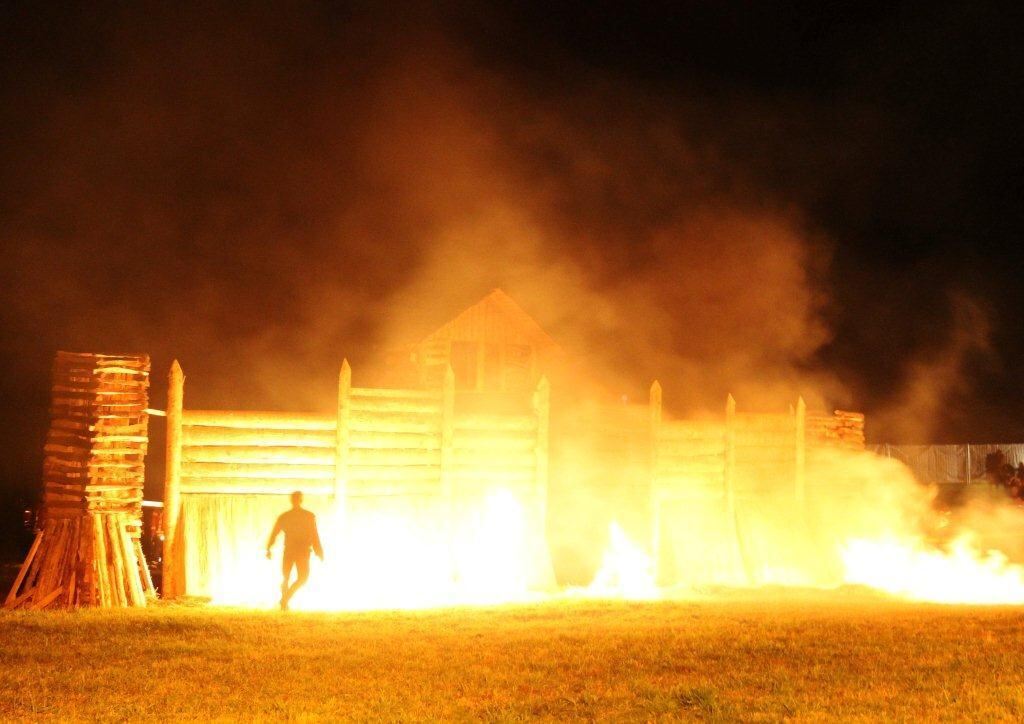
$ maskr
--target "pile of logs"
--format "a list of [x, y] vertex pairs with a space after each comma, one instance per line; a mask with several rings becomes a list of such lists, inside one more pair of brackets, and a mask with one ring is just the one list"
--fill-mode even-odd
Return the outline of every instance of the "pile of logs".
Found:
[[45, 443], [43, 524], [5, 602], [6, 608], [145, 606], [147, 598], [155, 595], [140, 543], [144, 459], [148, 440], [148, 394], [150, 362], [148, 356], [116, 356], [59, 352], [54, 363], [50, 429]]
[[862, 413], [836, 410], [833, 416], [827, 417], [808, 416], [807, 429], [809, 440], [833, 446], [857, 450], [863, 450], [865, 446], [865, 418]]

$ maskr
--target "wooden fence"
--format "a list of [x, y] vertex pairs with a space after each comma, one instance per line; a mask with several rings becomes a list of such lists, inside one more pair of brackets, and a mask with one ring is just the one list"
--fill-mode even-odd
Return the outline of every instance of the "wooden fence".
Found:
[[[529, 513], [531, 536], [541, 539], [530, 544], [534, 561], [543, 547], [544, 511], [547, 495], [549, 388], [545, 378], [520, 409], [498, 413], [477, 410], [456, 394], [451, 369], [438, 390], [352, 387], [352, 370], [346, 361], [341, 368], [336, 415], [184, 409], [184, 375], [175, 361], [170, 376], [165, 514], [164, 588], [166, 596], [207, 594], [213, 577], [228, 564], [224, 538], [270, 528], [274, 515], [286, 507], [283, 496], [300, 489], [313, 509], [358, 512], [361, 501], [372, 500], [378, 505], [392, 499], [396, 506], [419, 500], [442, 530], [455, 531], [455, 518], [481, 503], [484, 495], [499, 487], [512, 493]], [[549, 579], [550, 564], [538, 563], [535, 580]]]
[[[738, 413], [735, 400], [729, 395], [723, 421], [690, 421], [662, 419], [662, 387], [656, 382], [652, 385], [649, 404], [651, 465], [650, 470], [650, 548], [663, 577], [677, 578], [677, 574], [665, 574], [661, 564], [667, 548], [676, 547], [675, 558], [687, 560], [686, 579], [690, 582], [712, 583], [757, 582], [766, 565], [784, 566], [787, 552], [767, 549], [780, 541], [794, 539], [790, 533], [769, 529], [792, 524], [791, 513], [800, 528], [806, 527], [806, 507], [808, 496], [808, 461], [836, 449], [864, 450], [864, 416], [858, 413], [838, 411], [832, 414], [808, 413], [802, 397], [788, 414]], [[681, 554], [679, 548], [701, 549], [702, 555]]]

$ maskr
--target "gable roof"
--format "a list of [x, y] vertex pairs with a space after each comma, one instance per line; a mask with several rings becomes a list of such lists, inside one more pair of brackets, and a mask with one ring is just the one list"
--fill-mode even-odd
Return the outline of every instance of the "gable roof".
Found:
[[512, 323], [539, 349], [553, 349], [561, 351], [559, 346], [535, 320], [514, 300], [500, 288], [495, 288], [480, 301], [464, 310], [458, 315], [425, 337], [423, 341], [427, 341], [449, 326], [457, 324], [476, 312], [482, 306], [489, 306], [498, 311]]

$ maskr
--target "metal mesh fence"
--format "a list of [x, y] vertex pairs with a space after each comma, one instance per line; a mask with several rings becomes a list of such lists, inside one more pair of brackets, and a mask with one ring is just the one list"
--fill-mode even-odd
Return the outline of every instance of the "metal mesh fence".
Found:
[[894, 445], [884, 444], [867, 446], [869, 450], [883, 456], [897, 459], [906, 464], [922, 482], [950, 485], [985, 482], [985, 464], [987, 454], [1002, 450], [1006, 462], [1015, 466], [1024, 460], [1024, 443], [1006, 443], [1002, 444], [915, 445]]

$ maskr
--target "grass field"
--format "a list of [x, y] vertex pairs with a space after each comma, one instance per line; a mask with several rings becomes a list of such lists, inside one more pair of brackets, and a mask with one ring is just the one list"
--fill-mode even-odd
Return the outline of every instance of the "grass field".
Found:
[[1024, 719], [1024, 609], [948, 607], [902, 604], [858, 594], [779, 594], [758, 599], [739, 594], [688, 602], [634, 603], [564, 600], [532, 606], [354, 614], [287, 614], [166, 605], [130, 612], [0, 612], [0, 717], [7, 719], [386, 719], [570, 719], [653, 720], [669, 718], [750, 719]]

